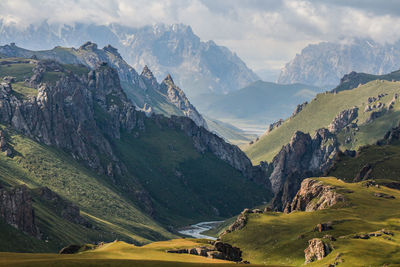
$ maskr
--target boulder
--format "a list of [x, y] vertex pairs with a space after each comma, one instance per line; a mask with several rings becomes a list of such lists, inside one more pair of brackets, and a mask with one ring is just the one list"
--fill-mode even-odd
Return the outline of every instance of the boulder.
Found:
[[331, 251], [329, 245], [322, 240], [318, 238], [315, 238], [308, 241], [308, 247], [304, 250], [305, 256], [305, 262], [306, 264], [312, 262], [320, 260], [327, 256]]
[[328, 231], [329, 230], [333, 229], [332, 224], [332, 222], [327, 222], [329, 223], [321, 223], [316, 226], [314, 230], [320, 232]]
[[222, 253], [223, 257], [223, 259], [231, 261], [238, 262], [242, 261], [242, 252], [239, 248], [231, 246], [230, 244], [225, 243], [218, 241], [216, 242], [215, 242], [214, 246], [216, 250]]

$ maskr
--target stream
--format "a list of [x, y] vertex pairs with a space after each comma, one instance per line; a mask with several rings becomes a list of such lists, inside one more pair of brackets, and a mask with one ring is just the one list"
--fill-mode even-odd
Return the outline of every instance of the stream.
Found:
[[209, 239], [216, 240], [216, 238], [211, 236], [209, 236], [202, 234], [204, 232], [214, 228], [223, 222], [224, 221], [211, 221], [207, 222], [202, 222], [192, 225], [186, 227], [181, 230], [177, 231], [180, 233], [191, 237], [198, 238], [204, 238]]

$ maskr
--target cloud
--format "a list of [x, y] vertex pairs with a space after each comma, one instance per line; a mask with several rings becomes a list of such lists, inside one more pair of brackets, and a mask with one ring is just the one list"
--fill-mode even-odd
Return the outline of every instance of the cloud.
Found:
[[115, 22], [134, 27], [138, 27], [155, 23], [182, 23], [191, 25], [194, 31], [203, 40], [213, 40], [220, 44], [227, 46], [245, 60], [249, 66], [255, 69], [278, 69], [282, 63], [289, 60], [307, 44], [323, 41], [335, 41], [345, 38], [359, 37], [370, 38], [382, 43], [395, 41], [399, 38], [400, 26], [400, 7], [397, 0], [334, 0], [226, 0], [104, 0], [100, 1], [82, 0], [0, 0], [0, 17], [7, 23], [15, 23], [22, 27], [45, 20], [51, 23], [62, 23], [71, 24], [77, 22], [89, 22], [99, 24], [106, 24]]

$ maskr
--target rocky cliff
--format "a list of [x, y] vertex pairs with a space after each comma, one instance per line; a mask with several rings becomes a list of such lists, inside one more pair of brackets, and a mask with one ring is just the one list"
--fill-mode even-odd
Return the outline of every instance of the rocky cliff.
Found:
[[35, 221], [35, 214], [34, 210], [32, 206], [32, 198], [30, 193], [24, 185], [19, 187], [12, 188], [10, 189], [0, 188], [0, 216], [5, 222], [22, 231], [26, 233], [35, 237], [40, 237], [40, 233]]
[[335, 191], [336, 188], [334, 186], [326, 185], [319, 181], [309, 178], [302, 181], [301, 186], [299, 190], [291, 202], [287, 204], [284, 211], [287, 213], [294, 211], [313, 211], [327, 208], [344, 201], [344, 197], [340, 194]]
[[191, 119], [199, 126], [201, 126], [207, 129], [207, 125], [204, 119], [196, 109], [189, 101], [185, 94], [179, 87], [174, 84], [172, 77], [168, 74], [161, 84], [160, 89], [164, 94], [168, 96], [169, 101], [173, 104], [184, 113], [185, 116]]
[[[16, 130], [38, 141], [61, 148], [69, 152], [76, 158], [84, 161], [87, 165], [101, 173], [113, 176], [108, 170], [107, 166], [112, 165], [119, 173], [123, 167], [118, 161], [112, 150], [109, 142], [106, 137], [113, 138], [119, 138], [121, 129], [130, 130], [143, 128], [143, 115], [135, 110], [134, 106], [128, 101], [120, 86], [117, 71], [101, 64], [94, 70], [89, 72], [87, 76], [80, 77], [66, 70], [58, 63], [51, 61], [38, 61], [34, 69], [30, 80], [26, 82], [26, 86], [31, 86], [37, 89], [37, 96], [26, 99], [17, 97], [13, 92], [11, 83], [8, 84], [9, 90], [2, 85], [0, 87], [0, 120], [2, 124], [10, 125]], [[50, 82], [45, 79], [45, 73], [55, 73], [60, 78], [56, 81]], [[106, 158], [101, 162], [100, 155]]]
[[331, 133], [326, 129], [318, 129], [312, 138], [310, 135], [298, 131], [293, 136], [289, 144], [285, 145], [281, 150], [274, 158], [270, 165], [273, 170], [269, 178], [275, 196], [273, 200], [273, 206], [278, 209], [281, 210], [293, 199], [300, 187], [301, 183], [305, 178], [322, 175], [330, 166], [334, 158], [338, 151], [338, 143], [335, 135]]

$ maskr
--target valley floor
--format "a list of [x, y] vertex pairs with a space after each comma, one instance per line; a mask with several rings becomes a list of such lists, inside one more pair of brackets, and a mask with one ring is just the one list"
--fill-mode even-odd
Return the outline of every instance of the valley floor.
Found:
[[[106, 244], [98, 249], [70, 255], [50, 254], [14, 253], [0, 253], [0, 266], [142, 266], [146, 267], [155, 266], [160, 266], [164, 267], [171, 266], [211, 266], [216, 264], [221, 267], [226, 266], [237, 266], [237, 264], [227, 261], [212, 259], [194, 255], [184, 254], [166, 253], [166, 249], [173, 249], [186, 248], [198, 246], [201, 240], [191, 239], [176, 239], [174, 240], [152, 243], [142, 247], [135, 246], [124, 242], [118, 241]], [[248, 266], [257, 266], [255, 265], [245, 265]]]

